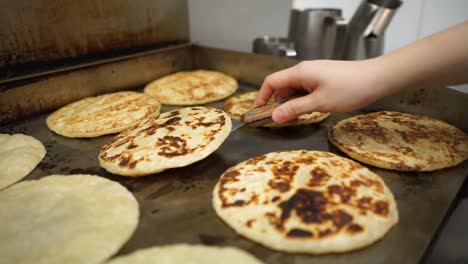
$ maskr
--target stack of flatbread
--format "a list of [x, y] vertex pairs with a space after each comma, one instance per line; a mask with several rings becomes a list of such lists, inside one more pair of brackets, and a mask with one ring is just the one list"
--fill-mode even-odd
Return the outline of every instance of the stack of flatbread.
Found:
[[141, 93], [126, 91], [102, 95], [95, 97], [89, 97], [67, 105], [52, 113], [46, 120], [48, 127], [53, 131], [63, 136], [70, 137], [95, 137], [107, 134], [117, 133], [129, 128], [150, 117], [158, 117], [161, 104], [156, 100]]
[[99, 157], [100, 165], [111, 173], [127, 176], [141, 176], [159, 172], [171, 168], [183, 167], [203, 159], [216, 150], [229, 135], [231, 128], [231, 121], [228, 115], [219, 109], [199, 106], [179, 109], [164, 113], [157, 118], [152, 118], [118, 135], [102, 148]]
[[0, 190], [18, 181], [29, 174], [40, 162], [44, 157], [46, 153], [46, 150], [42, 143], [33, 137], [21, 134], [7, 135], [9, 134], [0, 134]]
[[152, 82], [145, 87], [144, 93], [158, 100], [163, 104], [170, 105], [196, 105], [203, 104], [223, 99], [234, 93], [238, 87], [237, 81], [232, 77], [219, 72], [203, 70], [180, 72], [166, 76]]
[[353, 158], [365, 163], [382, 168], [405, 171], [431, 171], [457, 165], [468, 158], [468, 136], [456, 127], [439, 120], [427, 117], [397, 112], [382, 111], [365, 115], [356, 116], [340, 121], [329, 130], [330, 141], [341, 150]]
[[100, 263], [116, 253], [128, 240], [136, 228], [139, 217], [139, 208], [137, 202], [131, 193], [118, 183], [97, 176], [87, 175], [52, 175], [39, 180], [21, 182], [0, 192], [0, 263], [35, 263], [39, 264], [70, 263]]
[[[227, 113], [234, 119], [240, 119], [242, 115], [246, 112], [250, 110], [257, 95], [258, 95], [258, 91], [254, 91], [245, 93], [233, 96], [226, 100], [224, 104], [224, 107]], [[271, 127], [290, 126], [306, 124], [317, 123], [322, 121], [327, 118], [330, 114], [329, 113], [314, 112], [302, 115], [298, 118], [297, 122], [291, 123], [272, 123], [264, 126]]]
[[398, 221], [398, 212], [393, 195], [379, 176], [355, 162], [327, 152], [311, 151], [303, 151], [275, 152], [255, 157], [230, 168], [222, 175], [213, 192], [213, 205], [217, 214], [239, 234], [273, 249], [291, 252], [319, 254], [333, 252], [344, 252], [366, 246], [382, 238]]

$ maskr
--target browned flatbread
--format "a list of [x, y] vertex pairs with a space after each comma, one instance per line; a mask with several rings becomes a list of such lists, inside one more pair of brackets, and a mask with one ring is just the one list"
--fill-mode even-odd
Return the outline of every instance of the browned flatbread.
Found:
[[327, 152], [298, 150], [275, 152], [257, 156], [228, 169], [221, 177], [213, 192], [213, 204], [217, 214], [238, 233], [270, 248], [283, 251], [318, 254], [333, 252], [343, 252], [367, 246], [382, 238], [398, 220], [398, 212], [393, 195], [379, 176], [354, 161]]
[[128, 176], [140, 176], [160, 172], [166, 169], [186, 166], [204, 158], [216, 150], [229, 135], [231, 128], [231, 121], [228, 115], [219, 109], [199, 106], [195, 107], [182, 108], [161, 114], [158, 118], [151, 118], [124, 132], [113, 138], [112, 141], [102, 147], [99, 157], [100, 165], [108, 171], [116, 174]]
[[97, 137], [103, 135], [121, 132], [150, 117], [158, 117], [161, 104], [156, 100], [148, 96], [141, 93], [128, 91], [100, 95], [95, 97], [88, 97], [78, 101], [69, 104], [49, 115], [46, 121], [48, 127], [56, 133], [66, 137]]
[[360, 115], [343, 120], [334, 125], [329, 132], [330, 141], [341, 150], [356, 160], [375, 166], [383, 168], [404, 171], [431, 171], [457, 165], [468, 158], [468, 136], [456, 127], [442, 121], [428, 117], [397, 112], [382, 111], [365, 115]]
[[234, 93], [238, 87], [237, 81], [232, 77], [223, 73], [214, 71], [200, 70], [180, 72], [165, 76], [152, 82], [145, 87], [144, 93], [154, 98], [155, 98], [163, 104], [170, 105], [198, 105], [223, 99]]

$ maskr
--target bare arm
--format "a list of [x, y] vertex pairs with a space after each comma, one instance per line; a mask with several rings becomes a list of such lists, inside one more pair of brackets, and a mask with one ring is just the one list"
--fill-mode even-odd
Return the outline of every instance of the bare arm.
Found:
[[290, 101], [277, 108], [273, 114], [273, 119], [277, 122], [287, 122], [295, 119], [300, 115], [314, 111], [331, 112], [346, 112], [355, 110], [365, 106], [385, 96], [405, 88], [455, 85], [468, 82], [468, 21], [449, 29], [435, 34], [406, 46], [386, 55], [368, 60], [356, 61], [332, 61], [326, 60], [304, 61], [288, 69], [272, 74], [266, 78], [254, 103], [254, 107], [263, 106], [274, 93], [284, 98], [300, 91], [304, 91], [310, 94]]

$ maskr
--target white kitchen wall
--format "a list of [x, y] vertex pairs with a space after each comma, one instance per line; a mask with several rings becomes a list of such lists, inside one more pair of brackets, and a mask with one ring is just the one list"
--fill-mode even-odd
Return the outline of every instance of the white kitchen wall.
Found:
[[251, 51], [252, 40], [257, 36], [262, 35], [285, 36], [287, 32], [291, 2], [284, 0], [189, 0], [189, 14], [190, 32], [192, 41], [206, 46], [215, 47], [221, 47], [227, 49], [242, 51]]
[[[280, 0], [189, 0], [190, 31], [192, 41], [206, 46], [223, 48], [241, 51], [251, 51], [252, 41], [255, 37], [264, 35], [279, 36], [286, 36], [289, 22], [289, 13], [293, 4], [297, 7], [309, 8], [330, 7], [342, 8], [345, 19], [350, 18], [361, 0], [298, 0], [292, 1]], [[468, 0], [402, 0], [404, 2], [390, 24], [386, 35], [385, 52], [393, 50], [418, 39], [422, 37], [464, 21], [468, 19]]]
[[[290, 10], [292, 6], [306, 8], [316, 8], [327, 7], [342, 8], [344, 19], [350, 19], [361, 0], [246, 0], [189, 0], [189, 11], [190, 33], [192, 41], [201, 45], [248, 52], [251, 51], [253, 39], [261, 35], [280, 36], [287, 36]], [[418, 39], [462, 22], [468, 19], [468, 0], [403, 0], [403, 4], [388, 27], [385, 40], [385, 52], [391, 51], [414, 41]], [[468, 84], [455, 88], [468, 93]]]

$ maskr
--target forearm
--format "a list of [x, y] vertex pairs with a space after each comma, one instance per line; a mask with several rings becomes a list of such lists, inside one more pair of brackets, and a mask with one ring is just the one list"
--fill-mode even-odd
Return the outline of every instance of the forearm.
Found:
[[427, 37], [407, 46], [386, 55], [376, 58], [372, 62], [379, 71], [377, 82], [384, 88], [382, 92], [384, 95], [392, 93], [397, 90], [408, 88], [434, 87], [460, 84], [468, 82], [468, 22], [465, 23]]

